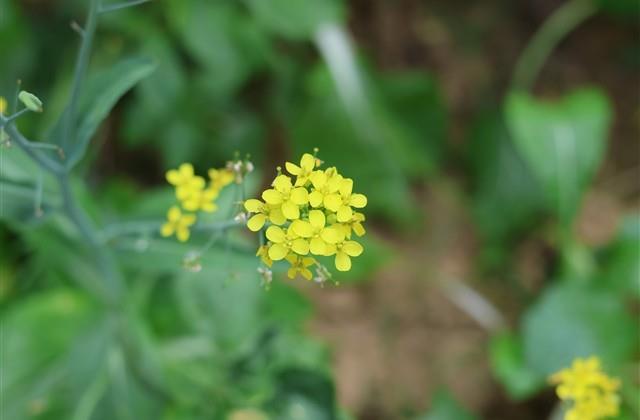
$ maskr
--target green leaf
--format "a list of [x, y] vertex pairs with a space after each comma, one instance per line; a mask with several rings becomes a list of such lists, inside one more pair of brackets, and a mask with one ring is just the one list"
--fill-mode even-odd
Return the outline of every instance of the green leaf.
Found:
[[556, 213], [563, 223], [568, 224], [573, 218], [580, 204], [582, 195], [600, 164], [603, 156], [612, 114], [611, 107], [604, 93], [595, 89], [580, 89], [554, 102], [547, 102], [536, 99], [523, 92], [512, 93], [505, 101], [505, 112], [507, 124], [519, 152], [543, 187], [548, 208]]
[[618, 237], [615, 242], [604, 251], [602, 262], [603, 269], [597, 280], [598, 285], [621, 294], [623, 296], [633, 295], [637, 298], [640, 298], [640, 216], [634, 215], [626, 218], [624, 221]]
[[334, 386], [330, 378], [324, 374], [316, 371], [294, 367], [288, 367], [279, 371], [276, 380], [276, 386], [275, 395], [270, 405], [274, 418], [285, 420], [305, 419], [312, 420], [334, 420], [337, 415]]
[[434, 394], [431, 404], [431, 407], [428, 413], [416, 419], [417, 420], [473, 420], [478, 418], [471, 414], [456, 401], [449, 391], [441, 389]]
[[638, 333], [634, 320], [626, 310], [618, 296], [614, 294], [571, 283], [561, 283], [547, 289], [538, 302], [530, 308], [524, 316], [522, 328], [523, 334], [524, 357], [527, 367], [543, 378], [571, 364], [574, 358], [594, 355], [600, 357], [605, 367], [613, 372], [632, 356]]
[[517, 400], [525, 398], [536, 392], [544, 383], [544, 379], [539, 375], [532, 371], [526, 366], [523, 354], [522, 344], [519, 336], [516, 336], [509, 332], [505, 332], [494, 335], [491, 339], [489, 347], [489, 353], [491, 365], [493, 372], [503, 385], [510, 396]]
[[337, 0], [307, 0], [303, 2], [296, 0], [245, 0], [248, 4], [258, 22], [271, 31], [284, 37], [296, 40], [310, 39], [321, 24], [341, 22], [344, 14], [342, 3]]
[[139, 81], [150, 74], [155, 69], [155, 64], [150, 60], [143, 58], [128, 59], [109, 67], [88, 80], [86, 89], [83, 95], [80, 107], [75, 143], [67, 154], [68, 158], [68, 165], [72, 166], [80, 160], [84, 155], [91, 139], [101, 122], [105, 119], [112, 108], [121, 97]]

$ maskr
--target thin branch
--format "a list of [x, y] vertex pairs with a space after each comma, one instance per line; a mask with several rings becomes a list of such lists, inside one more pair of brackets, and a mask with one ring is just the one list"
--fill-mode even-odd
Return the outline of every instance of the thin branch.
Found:
[[75, 21], [72, 21], [70, 24], [71, 29], [75, 31], [77, 33], [83, 38], [85, 36], [85, 32], [83, 28]]
[[111, 5], [104, 6], [100, 8], [99, 13], [106, 13], [127, 8], [132, 7], [146, 3], [151, 0], [131, 0], [129, 1], [124, 1], [124, 2]]
[[30, 111], [29, 109], [25, 108], [17, 112], [12, 115], [7, 117], [0, 122], [0, 129], [1, 129], [6, 125], [14, 121], [22, 115]]

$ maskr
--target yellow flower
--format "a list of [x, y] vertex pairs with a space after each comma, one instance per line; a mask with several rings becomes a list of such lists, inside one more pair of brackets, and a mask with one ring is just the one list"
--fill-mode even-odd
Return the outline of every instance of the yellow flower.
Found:
[[234, 176], [233, 172], [228, 169], [209, 169], [208, 174], [211, 181], [210, 188], [220, 190], [226, 186], [233, 182]]
[[556, 393], [561, 400], [571, 401], [572, 403], [565, 415], [565, 420], [595, 420], [617, 416], [619, 412], [620, 397], [616, 394], [620, 387], [620, 381], [605, 374], [601, 369], [601, 362], [597, 357], [593, 356], [586, 359], [578, 358], [573, 361], [572, 366], [551, 375], [550, 382], [556, 385]]
[[266, 266], [271, 267], [272, 267], [273, 263], [273, 260], [269, 257], [268, 252], [269, 248], [267, 245], [263, 245], [259, 247], [257, 251], [256, 256], [260, 257], [262, 261]]
[[287, 219], [293, 220], [298, 219], [300, 215], [299, 210], [299, 206], [304, 205], [308, 203], [308, 191], [301, 187], [293, 188], [290, 177], [284, 175], [278, 175], [273, 183], [274, 189], [265, 190], [261, 195], [265, 202], [273, 206], [280, 206], [282, 212]]
[[328, 243], [323, 239], [323, 235], [326, 235], [325, 231], [326, 220], [325, 214], [319, 210], [311, 210], [308, 215], [308, 221], [302, 220], [296, 220], [291, 223], [291, 227], [298, 236], [309, 239], [310, 243], [310, 253], [317, 255], [326, 255]]
[[359, 237], [363, 236], [366, 232], [366, 231], [362, 223], [366, 220], [364, 214], [357, 212], [353, 212], [353, 215], [350, 221], [343, 223], [338, 224], [343, 231], [345, 236], [350, 239], [352, 232], [356, 234]]
[[0, 97], [0, 114], [4, 114], [6, 112], [7, 106], [7, 102], [5, 98], [1, 96]]
[[181, 210], [176, 206], [172, 206], [167, 213], [167, 222], [161, 228], [161, 236], [166, 237], [170, 236], [175, 233], [179, 241], [184, 242], [188, 240], [190, 235], [189, 227], [194, 224], [196, 220], [196, 216], [191, 214], [182, 214]]
[[288, 172], [293, 175], [297, 176], [295, 186], [304, 186], [307, 182], [311, 174], [316, 166], [316, 159], [312, 154], [305, 153], [302, 157], [300, 162], [300, 166], [294, 164], [290, 162], [286, 162], [285, 166]]
[[252, 231], [256, 232], [261, 230], [267, 220], [276, 225], [283, 225], [286, 221], [286, 219], [279, 207], [274, 207], [255, 199], [249, 199], [244, 202], [244, 206], [247, 211], [251, 213], [256, 213], [247, 221], [247, 227]]
[[219, 190], [211, 188], [205, 189], [192, 189], [189, 194], [182, 201], [182, 205], [185, 210], [196, 212], [198, 211], [202, 211], [211, 213], [217, 210], [217, 206], [213, 201], [219, 196]]
[[343, 231], [337, 228], [332, 227], [325, 230], [323, 234], [323, 239], [328, 243], [325, 255], [330, 256], [335, 254], [335, 266], [340, 271], [349, 271], [351, 268], [351, 262], [350, 257], [356, 257], [362, 254], [363, 248], [359, 243], [351, 240], [346, 240], [346, 238]]
[[166, 173], [166, 178], [168, 182], [176, 187], [176, 197], [180, 200], [185, 200], [193, 192], [203, 189], [205, 185], [205, 181], [202, 177], [194, 175], [194, 169], [192, 165], [188, 163], [182, 163], [178, 169], [170, 170]]
[[266, 236], [272, 243], [269, 249], [268, 254], [271, 259], [275, 261], [284, 259], [291, 251], [300, 255], [307, 255], [309, 251], [309, 242], [295, 234], [291, 227], [288, 227], [286, 231], [279, 227], [275, 226], [270, 226], [266, 231]]
[[295, 278], [298, 272], [306, 279], [310, 280], [313, 276], [311, 271], [307, 268], [316, 264], [315, 258], [299, 256], [294, 254], [290, 254], [285, 258], [291, 265], [287, 272], [287, 276], [291, 279]]
[[352, 217], [353, 212], [351, 206], [358, 208], [364, 208], [367, 203], [367, 199], [365, 195], [352, 193], [353, 185], [353, 180], [345, 177], [340, 183], [339, 194], [330, 194], [324, 198], [324, 204], [327, 209], [337, 213], [337, 218], [338, 222], [348, 222]]
[[311, 174], [310, 179], [314, 189], [309, 195], [309, 203], [315, 208], [322, 206], [326, 197], [337, 192], [339, 190], [343, 177], [337, 173], [336, 167], [327, 169], [326, 171], [315, 171]]

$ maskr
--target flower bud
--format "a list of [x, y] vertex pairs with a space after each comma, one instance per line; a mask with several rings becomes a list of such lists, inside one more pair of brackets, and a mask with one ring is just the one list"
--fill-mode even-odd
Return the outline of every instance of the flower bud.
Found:
[[4, 114], [6, 112], [7, 106], [7, 102], [5, 98], [1, 96], [0, 97], [0, 114]]
[[25, 105], [25, 107], [34, 112], [43, 112], [43, 103], [38, 97], [31, 93], [25, 91], [21, 91], [18, 97], [21, 102]]

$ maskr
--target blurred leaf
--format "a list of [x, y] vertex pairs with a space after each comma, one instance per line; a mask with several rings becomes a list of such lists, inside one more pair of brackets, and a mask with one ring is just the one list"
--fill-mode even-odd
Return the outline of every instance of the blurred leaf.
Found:
[[116, 64], [89, 79], [81, 101], [76, 139], [72, 149], [68, 153], [68, 164], [73, 165], [83, 157], [90, 141], [99, 125], [119, 99], [139, 81], [150, 74], [155, 69], [155, 64], [147, 59], [143, 58], [131, 58]]
[[634, 294], [636, 298], [640, 298], [640, 216], [634, 215], [626, 218], [624, 221], [618, 237], [614, 243], [605, 250], [603, 257], [603, 271], [600, 276], [599, 281], [599, 285], [615, 291], [626, 297]]
[[271, 409], [269, 411], [274, 413], [275, 418], [286, 420], [295, 420], [299, 419], [312, 420], [334, 420], [338, 416], [335, 398], [335, 389], [330, 378], [319, 372], [292, 367], [281, 370], [277, 375], [275, 395], [270, 405]]
[[[42, 216], [37, 215], [35, 207], [36, 187], [33, 185], [26, 185], [6, 180], [0, 177], [0, 191], [2, 191], [2, 198], [3, 202], [0, 213], [0, 220], [4, 220], [17, 223], [29, 223], [36, 224], [42, 221]], [[41, 202], [41, 208], [43, 215], [47, 215], [55, 210], [53, 204], [45, 197]]]
[[428, 413], [415, 420], [473, 420], [478, 418], [471, 414], [456, 401], [449, 391], [441, 389], [434, 394], [431, 404], [431, 407]]
[[599, 166], [605, 151], [605, 145], [611, 120], [612, 111], [606, 96], [601, 91], [594, 89], [583, 89], [575, 91], [556, 102], [543, 102], [521, 92], [513, 93], [506, 99], [505, 106], [506, 121], [519, 152], [543, 187], [549, 209], [554, 211], [563, 223], [568, 224], [573, 218], [580, 204], [582, 194]]
[[302, 2], [295, 0], [245, 0], [258, 22], [271, 31], [284, 37], [296, 40], [310, 39], [321, 24], [341, 22], [344, 13], [342, 2], [338, 0], [309, 0]]
[[491, 366], [494, 373], [503, 385], [510, 396], [515, 399], [523, 399], [533, 394], [546, 382], [537, 374], [528, 369], [525, 363], [522, 346], [519, 336], [515, 336], [511, 333], [505, 332], [496, 335], [491, 338], [489, 349]]
[[522, 326], [523, 336], [524, 356], [527, 367], [543, 378], [571, 364], [574, 358], [596, 355], [601, 358], [605, 367], [615, 372], [633, 353], [638, 334], [636, 325], [618, 297], [613, 294], [565, 282], [553, 286], [547, 289], [536, 304], [530, 307], [524, 317]]

